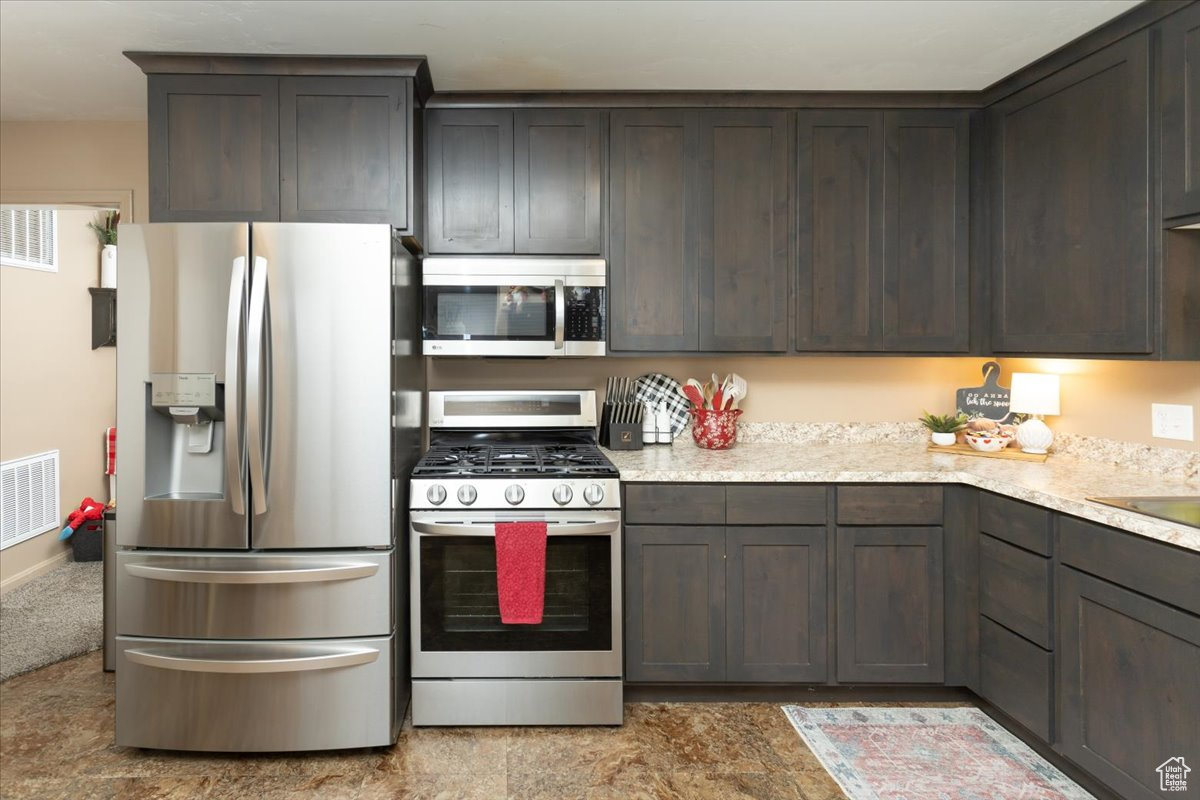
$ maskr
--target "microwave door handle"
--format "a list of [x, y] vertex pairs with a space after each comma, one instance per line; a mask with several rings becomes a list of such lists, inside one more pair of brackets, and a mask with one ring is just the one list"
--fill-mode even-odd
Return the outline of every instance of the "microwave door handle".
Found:
[[241, 394], [240, 378], [242, 334], [246, 288], [246, 259], [242, 255], [233, 259], [228, 302], [225, 362], [225, 464], [231, 507], [234, 514], [245, 515], [245, 508], [242, 441], [240, 426]]
[[563, 350], [565, 342], [565, 292], [564, 281], [560, 279], [556, 279], [554, 283], [555, 293], [555, 337], [554, 350]]
[[266, 329], [266, 312], [268, 263], [265, 258], [256, 256], [252, 275], [247, 342], [246, 432], [249, 455], [249, 470], [254, 512], [258, 516], [268, 511], [267, 496], [267, 485], [264, 474], [265, 444], [262, 399], [264, 395], [270, 400], [267, 371], [264, 364], [264, 352], [269, 346], [269, 333]]

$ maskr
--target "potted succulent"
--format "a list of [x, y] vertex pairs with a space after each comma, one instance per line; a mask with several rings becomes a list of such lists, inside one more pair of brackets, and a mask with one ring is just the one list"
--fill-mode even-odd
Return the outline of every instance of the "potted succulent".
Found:
[[950, 446], [956, 443], [956, 433], [968, 424], [968, 417], [961, 413], [941, 415], [935, 415], [924, 410], [918, 421], [931, 432], [931, 439], [934, 444], [940, 446]]
[[103, 213], [94, 221], [88, 223], [88, 227], [96, 234], [102, 247], [101, 256], [101, 288], [116, 288], [116, 257], [117, 227], [119, 223], [119, 211], [109, 211]]

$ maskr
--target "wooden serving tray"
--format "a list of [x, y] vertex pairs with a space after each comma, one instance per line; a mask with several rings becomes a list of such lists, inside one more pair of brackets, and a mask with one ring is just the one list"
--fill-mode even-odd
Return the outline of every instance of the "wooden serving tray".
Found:
[[1037, 454], [1027, 453], [1017, 448], [1009, 447], [993, 452], [986, 452], [975, 450], [965, 443], [959, 443], [949, 446], [940, 446], [929, 443], [927, 447], [927, 451], [952, 454], [1016, 460], [1029, 462], [1044, 463], [1047, 459], [1049, 454]]

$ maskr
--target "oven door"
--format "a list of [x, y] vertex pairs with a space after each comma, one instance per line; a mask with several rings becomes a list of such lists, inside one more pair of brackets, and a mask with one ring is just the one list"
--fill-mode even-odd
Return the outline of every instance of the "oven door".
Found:
[[[620, 521], [619, 512], [532, 512], [412, 512], [411, 517], [411, 586], [413, 678], [462, 678], [621, 677], [621, 664]], [[545, 612], [541, 625], [510, 625], [500, 622], [497, 593], [494, 524], [517, 521], [547, 521]]]

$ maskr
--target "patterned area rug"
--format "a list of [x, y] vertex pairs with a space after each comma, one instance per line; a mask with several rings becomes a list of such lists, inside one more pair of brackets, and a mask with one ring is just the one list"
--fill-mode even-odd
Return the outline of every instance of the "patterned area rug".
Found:
[[851, 800], [1092, 800], [1090, 795], [980, 710], [972, 708], [811, 708], [783, 706], [785, 712], [799, 734]]

